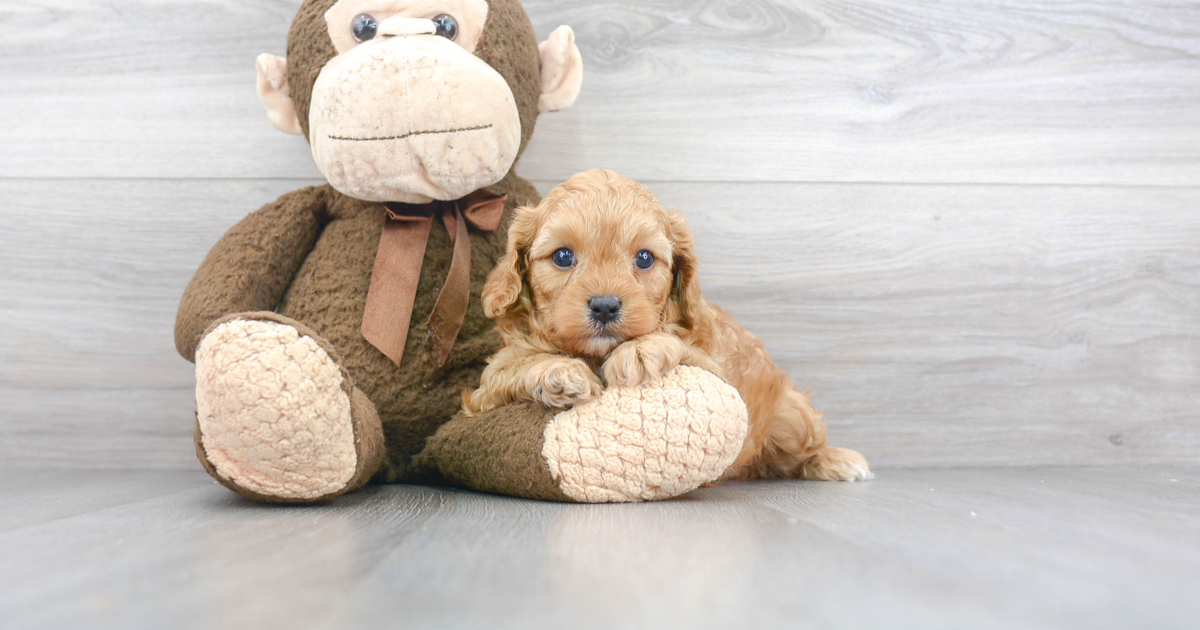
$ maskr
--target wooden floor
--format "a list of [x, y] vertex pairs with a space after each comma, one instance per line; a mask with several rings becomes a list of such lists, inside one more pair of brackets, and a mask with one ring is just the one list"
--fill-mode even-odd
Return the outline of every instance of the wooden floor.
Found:
[[876, 480], [858, 484], [799, 482], [731, 483], [656, 504], [588, 506], [536, 502], [418, 486], [377, 486], [317, 507], [264, 506], [244, 501], [197, 472], [8, 471], [0, 477], [0, 627], [6, 628], [562, 628], [1195, 628], [1200, 608], [1200, 467], [943, 469], [882, 470]]

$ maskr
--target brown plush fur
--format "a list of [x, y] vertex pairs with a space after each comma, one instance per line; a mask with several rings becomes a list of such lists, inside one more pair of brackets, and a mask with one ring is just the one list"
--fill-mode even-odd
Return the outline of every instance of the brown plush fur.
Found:
[[[480, 294], [488, 272], [502, 255], [512, 208], [538, 203], [539, 195], [533, 185], [511, 173], [487, 191], [508, 196], [502, 228], [492, 233], [472, 231], [471, 296], [465, 321], [449, 358], [441, 369], [432, 363], [424, 324], [444, 283], [454, 250], [447, 231], [438, 224], [432, 230], [421, 272], [404, 358], [399, 368], [363, 338], [360, 331], [366, 296], [386, 215], [384, 205], [350, 198], [325, 185], [291, 192], [244, 218], [215, 245], [184, 292], [176, 323], [176, 348], [191, 361], [202, 336], [213, 322], [227, 316], [256, 311], [273, 311], [304, 324], [322, 344], [334, 348], [351, 380], [373, 404], [383, 428], [387, 451], [380, 477], [388, 481], [404, 480], [426, 439], [457, 412], [461, 389], [474, 386], [488, 356], [498, 348], [499, 339], [481, 307]], [[522, 149], [533, 131], [541, 80], [537, 44], [531, 25], [518, 0], [489, 0], [490, 10], [482, 41], [475, 52], [507, 79], [517, 101], [522, 125]], [[335, 54], [322, 16], [335, 0], [308, 0], [300, 7], [289, 34], [288, 61], [289, 90], [306, 135], [312, 86], [322, 66]]]
[[[543, 500], [570, 501], [551, 474], [542, 455], [546, 425], [560, 411], [531, 403], [507, 405], [483, 416], [471, 417], [461, 414], [441, 427], [437, 433], [428, 439], [426, 449], [413, 460], [414, 479], [422, 481], [444, 481], [483, 491]], [[430, 473], [428, 479], [417, 476], [424, 472]]]
[[[743, 450], [726, 475], [736, 477], [784, 477], [833, 480], [869, 477], [867, 461], [858, 453], [825, 445], [826, 429], [820, 414], [769, 356], [761, 342], [725, 311], [707, 304], [701, 295], [693, 237], [678, 212], [668, 213], [647, 189], [610, 171], [589, 171], [575, 176], [549, 193], [540, 205], [519, 209], [510, 231], [506, 256], [490, 276], [482, 298], [488, 316], [495, 317], [504, 345], [483, 373], [481, 387], [463, 398], [468, 413], [483, 413], [515, 401], [536, 401], [552, 407], [568, 407], [598, 395], [602, 387], [596, 372], [603, 374], [604, 383], [628, 385], [652, 382], [681, 363], [705, 368], [727, 379], [741, 393], [749, 411], [750, 428]], [[615, 295], [621, 302], [621, 316], [606, 326], [592, 319], [589, 298]], [[565, 246], [573, 251], [577, 262], [566, 270], [552, 263], [551, 254]], [[648, 270], [635, 267], [635, 255], [643, 249], [652, 253], [657, 260]]]

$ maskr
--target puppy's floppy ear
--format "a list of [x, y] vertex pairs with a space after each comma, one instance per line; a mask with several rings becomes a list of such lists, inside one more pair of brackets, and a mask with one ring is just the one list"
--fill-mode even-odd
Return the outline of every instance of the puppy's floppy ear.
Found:
[[694, 329], [697, 324], [704, 309], [704, 305], [698, 275], [698, 265], [694, 237], [680, 213], [676, 210], [669, 217], [673, 243], [672, 261], [673, 281], [670, 298], [678, 310], [681, 325], [689, 329]]
[[482, 293], [482, 303], [485, 315], [493, 319], [503, 318], [509, 315], [520, 300], [521, 295], [524, 290], [524, 259], [535, 232], [536, 207], [521, 207], [516, 210], [514, 220], [509, 229], [506, 253], [489, 275]]

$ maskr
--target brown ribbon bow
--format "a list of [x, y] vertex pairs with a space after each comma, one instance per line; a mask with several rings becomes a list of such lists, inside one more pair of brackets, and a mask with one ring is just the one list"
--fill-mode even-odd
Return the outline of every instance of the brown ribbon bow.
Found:
[[388, 215], [381, 238], [369, 287], [361, 330], [364, 338], [399, 366], [404, 352], [423, 260], [434, 218], [441, 217], [454, 245], [453, 257], [446, 279], [427, 322], [434, 360], [439, 367], [445, 363], [464, 321], [470, 294], [471, 241], [467, 230], [468, 225], [482, 231], [494, 231], [499, 227], [507, 195], [495, 196], [482, 190], [457, 201], [432, 203], [423, 205], [385, 204]]

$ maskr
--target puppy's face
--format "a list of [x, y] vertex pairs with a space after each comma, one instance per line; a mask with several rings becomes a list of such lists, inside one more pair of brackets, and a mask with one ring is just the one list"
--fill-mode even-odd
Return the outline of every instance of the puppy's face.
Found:
[[603, 357], [625, 341], [656, 331], [669, 313], [677, 317], [679, 309], [672, 306], [672, 285], [678, 280], [672, 260], [683, 252], [676, 233], [682, 226], [682, 220], [669, 214], [649, 191], [634, 182], [608, 171], [589, 171], [576, 176], [551, 192], [537, 207], [520, 209], [510, 231], [509, 252], [491, 276], [484, 292], [484, 304], [489, 316], [513, 316], [529, 318], [527, 327], [569, 354], [586, 357]]
[[584, 204], [561, 206], [548, 214], [537, 231], [528, 252], [528, 280], [536, 315], [546, 326], [546, 331], [553, 342], [571, 354], [594, 357], [604, 356], [624, 341], [650, 333], [657, 329], [671, 289], [672, 244], [666, 233], [666, 213], [661, 206], [611, 195]]

